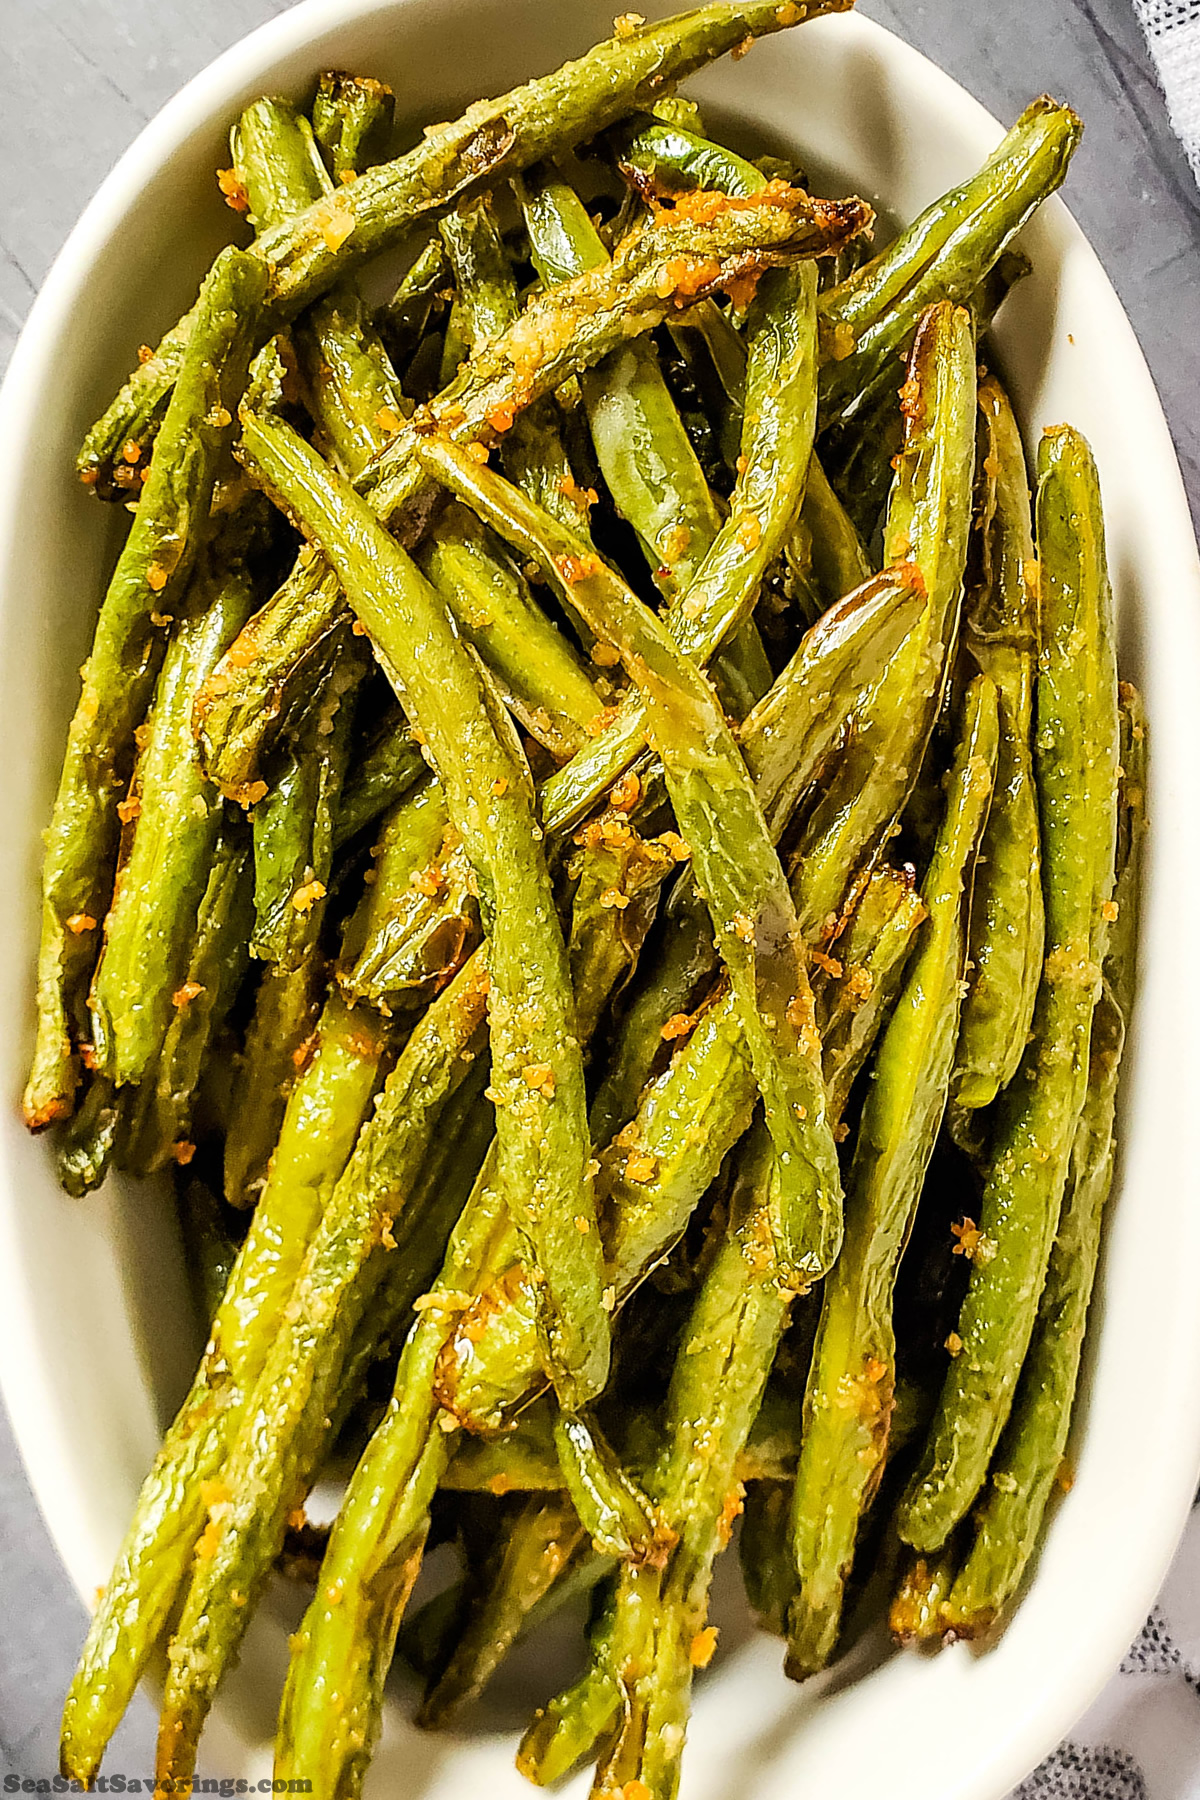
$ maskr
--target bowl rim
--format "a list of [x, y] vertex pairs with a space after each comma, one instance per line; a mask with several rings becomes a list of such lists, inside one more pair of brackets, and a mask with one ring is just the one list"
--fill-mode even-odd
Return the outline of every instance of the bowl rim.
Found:
[[[336, 29], [387, 11], [401, 15], [413, 0], [305, 0], [247, 34], [198, 71], [147, 123], [102, 182], [58, 253], [28, 315], [0, 390], [0, 444], [36, 442], [35, 408], [55, 342], [85, 297], [89, 275], [145, 186], [147, 171], [159, 172], [196, 131], [229, 112], [258, 71], [280, 62]], [[987, 1768], [982, 1786], [963, 1785], [962, 1795], [999, 1796], [1024, 1775], [1073, 1723], [1104, 1685], [1155, 1597], [1187, 1516], [1200, 1471], [1200, 1422], [1191, 1410], [1178, 1413], [1187, 1425], [1164, 1447], [1157, 1518], [1138, 1551], [1122, 1604], [1112, 1603], [1107, 1631], [1095, 1633], [1058, 1689], [1056, 1704], [1032, 1708], [1023, 1729], [1013, 1726]], [[0, 1388], [39, 1508], [75, 1588], [86, 1599], [88, 1579], [65, 1529], [67, 1514], [57, 1495], [63, 1461], [53, 1382], [20, 1351], [19, 1336], [29, 1322], [31, 1301], [10, 1258], [0, 1255]], [[1176, 544], [1176, 582], [1188, 610], [1179, 609], [1193, 667], [1200, 670], [1200, 568], [1182, 476], [1156, 391], [1128, 319], [1098, 259], [1060, 198], [1044, 209], [1059, 231], [1094, 260], [1096, 281], [1111, 301], [1116, 330], [1128, 339], [1122, 352], [1149, 389], [1165, 443], [1162, 507]], [[857, 13], [839, 19], [840, 28], [884, 46], [887, 57], [920, 66], [922, 79], [938, 89], [938, 107], [953, 107], [973, 132], [996, 137], [1002, 128], [990, 113], [950, 76], [889, 29]], [[1173, 1319], [1173, 1358], [1163, 1378], [1184, 1402], [1200, 1377], [1200, 1313], [1193, 1320]], [[12, 479], [0, 485], [0, 584], [9, 540], [20, 529], [18, 485]], [[1172, 858], [1172, 881], [1200, 876], [1200, 851], [1181, 846]], [[1200, 727], [1183, 728], [1188, 753], [1172, 760], [1200, 775]], [[1200, 956], [1181, 957], [1180, 979], [1200, 1003]], [[1178, 1044], [1177, 1051], [1200, 1078], [1200, 1051]], [[0, 1247], [8, 1244], [4, 1208], [0, 1204]], [[1187, 1127], [1200, 1148], [1200, 1126]]]

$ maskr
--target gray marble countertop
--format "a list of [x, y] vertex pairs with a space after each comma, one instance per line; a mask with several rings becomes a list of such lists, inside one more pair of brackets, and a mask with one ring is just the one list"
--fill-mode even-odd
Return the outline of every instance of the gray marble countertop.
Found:
[[[1010, 120], [1035, 93], [1047, 90], [1075, 105], [1088, 124], [1065, 197], [1105, 263], [1141, 339], [1174, 433], [1195, 518], [1200, 512], [1200, 196], [1173, 136], [1129, 0], [994, 0], [985, 5], [942, 0], [861, 0], [862, 10], [890, 26], [948, 70], [998, 116]], [[0, 0], [0, 369], [6, 364], [22, 320], [58, 248], [104, 174], [144, 124], [181, 84], [239, 36], [289, 8], [285, 0], [162, 0], [151, 6], [120, 0]], [[84, 1612], [47, 1537], [5, 1421], [0, 1416], [0, 1774], [47, 1775], [56, 1768], [58, 1712], [84, 1630]], [[111, 1753], [110, 1768], [145, 1768], [154, 1743], [150, 1710], [144, 1699], [132, 1711]]]

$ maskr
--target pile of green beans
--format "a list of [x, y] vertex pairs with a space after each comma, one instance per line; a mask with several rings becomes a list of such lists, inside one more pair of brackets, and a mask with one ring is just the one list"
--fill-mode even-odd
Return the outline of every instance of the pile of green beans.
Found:
[[[517, 1761], [540, 1784], [592, 1757], [596, 1796], [674, 1800], [696, 1671], [714, 1655], [709, 1587], [739, 1515], [748, 1600], [799, 1680], [839, 1655], [868, 1565], [899, 1573], [889, 1616], [899, 1642], [987, 1634], [1020, 1586], [1062, 1467], [1114, 1153], [1118, 1069], [1132, 1000], [1147, 731], [1136, 691], [1118, 683], [1098, 481], [1086, 443], [1065, 424], [1044, 435], [1033, 482], [986, 331], [1025, 262], [1009, 242], [1063, 179], [1081, 127], [1067, 107], [1036, 100], [985, 165], [871, 257], [866, 204], [821, 196], [707, 138], [699, 111], [667, 87], [714, 58], [847, 0], [718, 0], [650, 27], [632, 13], [583, 58], [395, 149], [394, 97], [374, 78], [322, 74], [310, 110], [266, 96], [235, 121], [222, 189], [252, 235], [217, 258], [195, 305], [132, 375], [79, 453], [84, 483], [134, 516], [100, 613], [48, 835], [28, 1125], [52, 1131], [62, 1185], [82, 1196], [115, 1171], [171, 1173], [206, 1349], [148, 1476], [65, 1704], [62, 1773], [89, 1785], [142, 1675], [166, 1652], [157, 1778], [189, 1781], [206, 1715], [276, 1571], [312, 1584], [282, 1692], [275, 1774], [334, 1800], [360, 1791], [397, 1653], [426, 1681], [422, 1725], [456, 1721], [517, 1643], [563, 1607], [588, 1602], [583, 1673], [535, 1714]], [[950, 1218], [966, 1279], [926, 1305], [940, 1362], [912, 1337], [908, 1251], [947, 1211], [930, 1170], [973, 1161], [982, 1203]], [[356, 283], [361, 264], [401, 243], [412, 253], [394, 296], [373, 310]], [[458, 1572], [405, 1617], [430, 1542], [453, 1546]], [[303, 1509], [319, 1479], [345, 1488], [316, 1562]]]

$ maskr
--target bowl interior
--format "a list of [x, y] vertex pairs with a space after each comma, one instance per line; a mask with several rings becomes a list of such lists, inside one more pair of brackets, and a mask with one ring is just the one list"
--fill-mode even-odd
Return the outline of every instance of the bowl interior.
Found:
[[[777, 1644], [748, 1630], [732, 1566], [721, 1570], [714, 1615], [722, 1626], [722, 1655], [699, 1683], [685, 1777], [688, 1800], [790, 1793], [801, 1780], [814, 1800], [998, 1798], [1035, 1763], [1089, 1701], [1129, 1641], [1159, 1583], [1196, 1484], [1200, 1426], [1191, 1397], [1200, 1371], [1200, 1316], [1189, 1284], [1200, 1244], [1197, 1181], [1200, 965], [1184, 912], [1200, 871], [1188, 805], [1200, 778], [1200, 572], [1173, 450], [1140, 352], [1108, 281], [1063, 207], [1053, 203], [1024, 237], [1035, 271], [1007, 304], [996, 338], [1029, 443], [1045, 425], [1069, 418], [1092, 439], [1103, 478], [1125, 671], [1143, 684], [1153, 727], [1152, 834], [1136, 1044], [1125, 1086], [1121, 1167], [1094, 1321], [1073, 1488], [1058, 1507], [1025, 1600], [992, 1653], [893, 1658], [870, 1638], [838, 1669], [800, 1689], [783, 1680]], [[0, 892], [0, 1053], [7, 1104], [0, 1127], [0, 1362], [6, 1398], [44, 1510], [70, 1573], [87, 1596], [104, 1580], [159, 1434], [184, 1388], [198, 1348], [169, 1205], [155, 1187], [116, 1183], [82, 1206], [57, 1191], [46, 1145], [27, 1139], [14, 1118], [27, 1049], [39, 847], [77, 672], [120, 521], [85, 495], [71, 475], [74, 447], [135, 358], [181, 312], [231, 223], [212, 180], [239, 105], [266, 89], [305, 97], [322, 66], [354, 67], [387, 78], [413, 128], [552, 66], [611, 29], [611, 5], [589, 0], [307, 0], [215, 63], [150, 125], [86, 213], [35, 308], [0, 402], [0, 691], [15, 758], [1, 826], [9, 878]], [[794, 152], [827, 191], [856, 191], [904, 219], [981, 161], [1000, 129], [958, 86], [886, 32], [862, 19], [836, 18], [783, 35], [695, 80], [691, 91], [734, 136]], [[453, 1800], [485, 1790], [497, 1800], [529, 1791], [512, 1768], [512, 1729], [571, 1672], [572, 1636], [563, 1630], [515, 1659], [465, 1731], [445, 1739], [416, 1736], [399, 1682], [373, 1780], [378, 1792]], [[303, 1597], [281, 1589], [262, 1610], [206, 1742], [205, 1765], [223, 1775], [264, 1772], [286, 1649]]]

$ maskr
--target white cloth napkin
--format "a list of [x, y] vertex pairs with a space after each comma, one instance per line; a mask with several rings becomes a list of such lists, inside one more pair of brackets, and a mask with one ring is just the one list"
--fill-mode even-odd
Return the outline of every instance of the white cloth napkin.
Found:
[[1200, 182], [1200, 0], [1133, 0], [1133, 5], [1143, 27], [1167, 102], [1171, 122], [1185, 149], [1194, 174]]
[[[1017, 1790], [1009, 1800], [1200, 1800], [1200, 1508], [1198, 1504], [1154, 1610], [1106, 1690], [1065, 1740]], [[1198, 88], [1200, 92], [1200, 40], [1195, 50]]]

